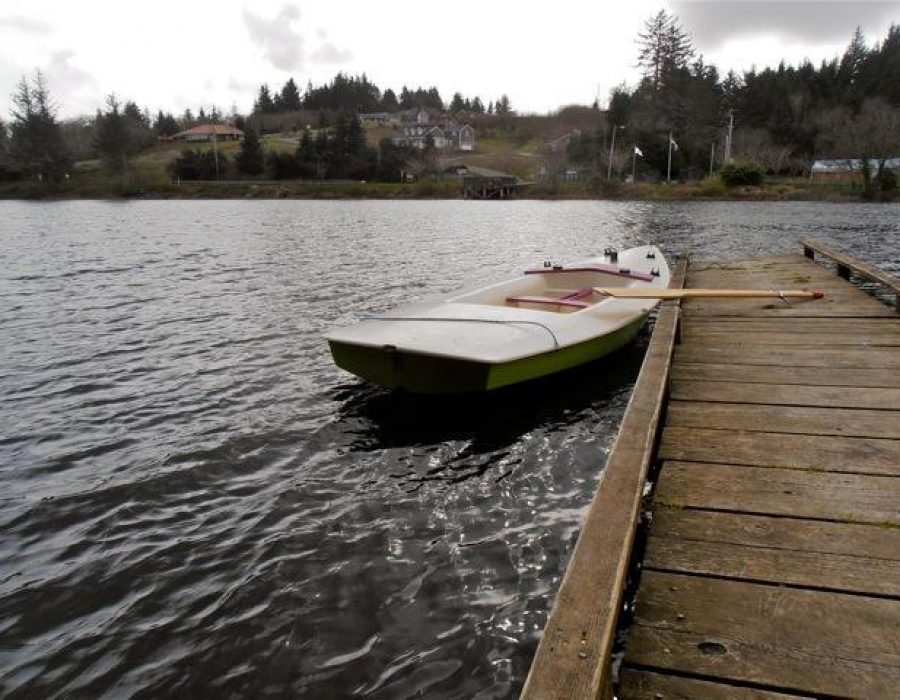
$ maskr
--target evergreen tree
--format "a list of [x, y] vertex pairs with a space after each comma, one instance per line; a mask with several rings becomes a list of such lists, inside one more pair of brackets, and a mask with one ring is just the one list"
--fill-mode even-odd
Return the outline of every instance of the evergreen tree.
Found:
[[9, 133], [3, 121], [0, 119], [0, 181], [16, 179], [19, 175], [18, 169], [12, 159], [10, 148], [10, 142]]
[[239, 153], [235, 156], [235, 164], [239, 172], [249, 175], [258, 175], [264, 170], [264, 155], [258, 135], [255, 129], [251, 127], [245, 130]]
[[[184, 149], [176, 160], [172, 161], [167, 167], [169, 174], [174, 178], [182, 180], [212, 180], [217, 179], [216, 156], [211, 149], [205, 151], [190, 149]], [[219, 173], [223, 172], [227, 166], [227, 157], [223, 154], [218, 154], [218, 167]]]
[[660, 10], [655, 16], [645, 22], [645, 31], [639, 34], [639, 52], [638, 65], [644, 70], [644, 79], [648, 81], [653, 88], [658, 90], [667, 76], [680, 69], [686, 68], [688, 62], [694, 53], [690, 39], [680, 26], [676, 18], [670, 15], [664, 10]]
[[462, 94], [459, 92], [455, 92], [453, 96], [448, 110], [452, 113], [456, 113], [462, 111], [465, 107], [465, 103]]
[[153, 125], [153, 131], [158, 136], [171, 136], [180, 131], [178, 124], [171, 113], [165, 113], [161, 110], [159, 110], [155, 121]]
[[476, 113], [482, 114], [486, 111], [480, 97], [476, 96], [473, 100], [471, 110]]
[[96, 130], [95, 147], [105, 167], [116, 174], [125, 171], [127, 159], [132, 151], [126, 119], [120, 110], [119, 102], [114, 94], [109, 94], [106, 99], [106, 111], [102, 112], [98, 110], [96, 121]]
[[268, 114], [273, 112], [275, 106], [267, 84], [262, 84], [259, 89], [259, 93], [253, 108], [253, 112], [257, 114]]
[[503, 94], [495, 103], [495, 114], [502, 116], [510, 115], [512, 112], [509, 99], [507, 95]]
[[281, 110], [290, 111], [297, 111], [301, 109], [302, 105], [300, 93], [298, 88], [293, 78], [289, 78], [282, 88], [280, 95], [280, 104]]
[[390, 112], [394, 112], [398, 110], [400, 106], [396, 95], [392, 89], [389, 88], [384, 91], [382, 98], [382, 107], [384, 111]]
[[399, 105], [402, 110], [407, 110], [415, 107], [415, 103], [412, 94], [406, 86], [404, 85], [401, 90]]
[[298, 162], [300, 176], [306, 178], [313, 178], [318, 176], [319, 155], [318, 155], [314, 141], [309, 130], [305, 129], [301, 137], [295, 156]]
[[31, 81], [22, 78], [13, 97], [12, 121], [10, 125], [10, 153], [14, 162], [24, 175], [41, 179], [60, 180], [69, 168], [71, 163], [45, 79], [40, 71], [36, 71]]

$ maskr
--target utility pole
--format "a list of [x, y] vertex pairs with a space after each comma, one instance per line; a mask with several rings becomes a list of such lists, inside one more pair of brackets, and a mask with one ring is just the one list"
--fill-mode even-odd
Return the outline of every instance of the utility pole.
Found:
[[219, 178], [219, 163], [217, 149], [217, 136], [216, 127], [213, 123], [213, 147], [215, 167], [216, 177], [217, 181]]
[[715, 151], [715, 140], [711, 144], [711, 150], [709, 170], [709, 177], [711, 178], [713, 174], [714, 163]]
[[729, 123], [726, 141], [726, 151], [724, 160], [725, 164], [730, 163], [731, 159], [732, 142], [734, 119], [733, 120], [734, 111], [732, 108], [729, 112]]
[[620, 128], [622, 129], [626, 128], [624, 126], [614, 125], [613, 127], [610, 150], [608, 166], [607, 180], [608, 182], [611, 180], [611, 176], [615, 142], [616, 130]]
[[673, 135], [671, 129], [669, 134], [668, 151], [668, 155], [667, 178], [667, 183], [671, 181], [671, 169], [672, 157]]

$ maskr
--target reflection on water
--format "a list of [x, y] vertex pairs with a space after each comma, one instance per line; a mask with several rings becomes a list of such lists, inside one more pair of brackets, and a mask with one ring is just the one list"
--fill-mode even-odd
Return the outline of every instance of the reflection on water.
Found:
[[897, 273], [900, 208], [891, 205], [478, 202], [76, 202], [51, 204], [0, 203], [0, 636], [0, 689], [13, 696], [234, 694], [247, 696], [508, 697], [517, 694], [638, 370], [647, 336], [612, 357], [572, 372], [484, 396], [433, 399], [403, 395], [364, 385], [331, 365], [321, 331], [398, 303], [498, 280], [544, 259], [569, 260], [652, 240], [668, 252], [706, 257], [778, 253], [811, 233]]

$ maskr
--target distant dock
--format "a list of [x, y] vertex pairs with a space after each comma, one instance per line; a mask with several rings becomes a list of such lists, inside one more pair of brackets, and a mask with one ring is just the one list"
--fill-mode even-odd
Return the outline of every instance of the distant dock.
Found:
[[[900, 322], [900, 279], [810, 240], [799, 255], [677, 265], [672, 286], [700, 287], [824, 289], [825, 299], [791, 304], [776, 300], [695, 300], [663, 303], [630, 403], [548, 621], [522, 694], [526, 698], [697, 698], [895, 697], [900, 683]], [[863, 279], [886, 288], [891, 306], [865, 293], [849, 280]]]

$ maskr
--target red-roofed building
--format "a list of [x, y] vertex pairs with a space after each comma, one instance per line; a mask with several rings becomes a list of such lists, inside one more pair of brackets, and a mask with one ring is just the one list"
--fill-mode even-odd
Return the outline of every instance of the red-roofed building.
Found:
[[241, 140], [245, 132], [232, 126], [224, 124], [202, 124], [175, 134], [170, 138], [173, 140], [196, 141], [211, 141], [215, 138], [216, 141]]

